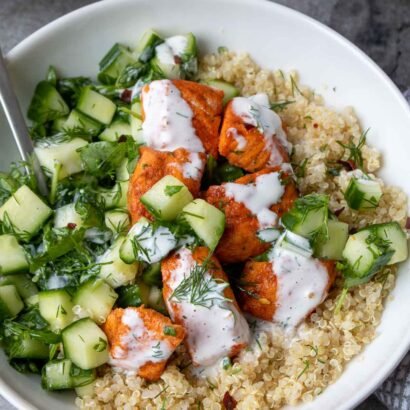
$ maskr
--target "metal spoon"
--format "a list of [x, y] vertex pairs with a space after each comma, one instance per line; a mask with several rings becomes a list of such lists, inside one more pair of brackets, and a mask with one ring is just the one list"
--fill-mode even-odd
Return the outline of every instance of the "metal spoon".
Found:
[[11, 83], [1, 49], [0, 50], [0, 101], [5, 113], [20, 154], [23, 161], [27, 162], [27, 163], [31, 161], [41, 195], [48, 196], [48, 189], [45, 178], [40, 165], [34, 153], [34, 146], [29, 134], [24, 118], [20, 109], [19, 104], [13, 89]]

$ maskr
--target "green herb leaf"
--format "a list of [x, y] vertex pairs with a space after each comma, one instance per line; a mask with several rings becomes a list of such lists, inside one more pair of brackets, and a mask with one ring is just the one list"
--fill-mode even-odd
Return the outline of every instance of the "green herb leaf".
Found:
[[164, 190], [165, 194], [170, 197], [171, 197], [181, 191], [183, 187], [182, 185], [176, 185], [174, 186], [166, 186]]
[[174, 327], [170, 326], [164, 326], [163, 331], [164, 334], [170, 336], [176, 336], [176, 331]]

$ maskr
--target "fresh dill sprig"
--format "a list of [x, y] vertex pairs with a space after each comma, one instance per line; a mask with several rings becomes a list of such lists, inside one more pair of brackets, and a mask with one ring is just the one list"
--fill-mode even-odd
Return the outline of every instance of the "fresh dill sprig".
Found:
[[270, 108], [276, 112], [280, 112], [287, 108], [287, 106], [296, 102], [293, 100], [286, 100], [282, 101], [279, 101], [271, 103]]
[[349, 141], [349, 142], [345, 144], [341, 141], [335, 141], [345, 150], [349, 151], [349, 156], [347, 160], [353, 161], [357, 168], [363, 170], [363, 162], [362, 149], [366, 142], [367, 135], [370, 129], [368, 129], [362, 133], [356, 145], [354, 141], [352, 136]]
[[224, 302], [231, 302], [231, 299], [225, 297], [223, 294], [224, 289], [230, 285], [227, 282], [213, 277], [208, 273], [209, 265], [209, 257], [201, 263], [203, 264], [196, 263], [192, 268], [188, 276], [183, 279], [173, 292], [169, 298], [169, 300], [186, 301], [194, 305], [202, 306], [209, 309], [213, 307], [216, 304], [220, 304]]

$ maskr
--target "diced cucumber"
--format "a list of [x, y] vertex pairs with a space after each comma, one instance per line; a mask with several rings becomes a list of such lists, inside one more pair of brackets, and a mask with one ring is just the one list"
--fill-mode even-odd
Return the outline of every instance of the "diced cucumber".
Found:
[[390, 242], [390, 247], [394, 252], [389, 261], [388, 264], [389, 265], [405, 261], [408, 257], [408, 243], [406, 235], [403, 230], [397, 222], [392, 222], [388, 223], [375, 225], [373, 226], [377, 228], [377, 233], [379, 237], [386, 241]]
[[231, 100], [235, 97], [239, 95], [239, 91], [236, 87], [229, 83], [221, 80], [207, 80], [203, 82], [211, 87], [215, 88], [224, 92], [223, 104], [225, 105]]
[[73, 298], [73, 304], [81, 306], [95, 322], [100, 324], [104, 323], [114, 304], [119, 295], [102, 279], [90, 279], [79, 287]]
[[37, 123], [44, 123], [68, 115], [69, 111], [69, 107], [53, 85], [46, 81], [41, 81], [37, 85], [27, 113], [29, 119]]
[[138, 56], [139, 60], [144, 63], [149, 61], [153, 57], [155, 53], [155, 47], [160, 44], [164, 41], [156, 32], [150, 29], [144, 33], [137, 46], [135, 52]]
[[63, 228], [68, 226], [68, 224], [75, 224], [77, 229], [84, 225], [84, 221], [82, 216], [76, 211], [76, 204], [72, 203], [59, 208], [55, 209], [54, 222], [54, 228]]
[[0, 322], [7, 318], [11, 317], [15, 317], [24, 307], [24, 305], [19, 295], [15, 286], [13, 285], [5, 285], [0, 287]]
[[160, 262], [149, 265], [146, 269], [145, 269], [142, 275], [142, 279], [144, 283], [150, 286], [161, 286], [162, 284], [161, 268], [161, 264]]
[[38, 294], [38, 290], [36, 285], [33, 282], [28, 275], [24, 274], [13, 274], [9, 275], [0, 277], [0, 286], [9, 285], [14, 285], [16, 288], [18, 293], [22, 299], [26, 301], [28, 299]]
[[406, 236], [397, 222], [373, 225], [363, 229], [350, 236], [343, 251], [343, 255], [345, 262], [345, 272], [347, 286], [353, 286], [364, 282], [386, 265], [400, 262], [408, 258], [408, 254], [407, 241]]
[[127, 158], [125, 158], [121, 163], [119, 167], [116, 170], [116, 180], [119, 181], [128, 181], [130, 177], [130, 175], [128, 169], [128, 165], [129, 163]]
[[181, 214], [191, 227], [199, 238], [203, 240], [208, 247], [212, 250], [214, 250], [223, 234], [225, 227], [225, 215], [220, 210], [201, 199], [196, 199], [184, 207]]
[[101, 123], [106, 125], [110, 124], [114, 115], [116, 111], [116, 106], [111, 100], [88, 87], [84, 87], [81, 92], [76, 108], [84, 114]]
[[131, 129], [131, 134], [134, 140], [138, 143], [144, 143], [144, 140], [142, 130], [142, 109], [141, 102], [139, 101], [135, 101], [131, 106], [131, 113], [130, 117]]
[[88, 145], [88, 142], [80, 138], [74, 138], [70, 141], [46, 146], [36, 145], [35, 152], [37, 157], [42, 167], [44, 167], [49, 174], [54, 174], [56, 167], [56, 163], [60, 164], [58, 175], [58, 179], [60, 180], [68, 176], [81, 172], [83, 169], [80, 155], [77, 151], [78, 149]]
[[131, 263], [136, 260], [151, 264], [158, 262], [164, 258], [170, 251], [176, 247], [177, 241], [175, 237], [167, 227], [161, 226], [155, 227], [145, 218], [141, 218], [130, 230], [120, 249], [120, 258], [126, 263]]
[[62, 337], [65, 355], [77, 366], [85, 370], [95, 368], [107, 362], [109, 357], [108, 352], [108, 343], [107, 338], [103, 331], [99, 328], [95, 322], [88, 318], [84, 318], [73, 323], [64, 329], [62, 333]]
[[126, 209], [113, 209], [105, 213], [105, 225], [115, 234], [126, 234], [130, 226], [130, 218], [128, 213]]
[[113, 142], [118, 141], [119, 137], [123, 135], [132, 135], [131, 128], [130, 124], [120, 120], [115, 120], [112, 124], [105, 128], [103, 132], [99, 135], [99, 139], [105, 141]]
[[68, 389], [72, 388], [72, 380], [70, 375], [72, 364], [71, 360], [67, 359], [57, 360], [50, 361], [43, 367], [42, 372], [42, 387], [47, 390], [59, 390]]
[[97, 136], [100, 132], [102, 127], [100, 123], [91, 118], [86, 115], [75, 109], [72, 110], [63, 127], [64, 129], [69, 130], [74, 129], [79, 129], [83, 130], [93, 136]]
[[100, 71], [98, 75], [98, 79], [101, 83], [106, 84], [114, 84], [116, 81], [119, 75], [126, 66], [135, 62], [136, 61], [129, 49], [124, 46], [120, 44], [116, 43], [107, 53], [100, 62], [99, 65]]
[[26, 271], [28, 268], [28, 264], [25, 253], [24, 249], [18, 242], [15, 236], [7, 234], [3, 235], [0, 235], [0, 274], [4, 275], [13, 273], [21, 271]]
[[41, 315], [50, 325], [53, 330], [58, 330], [63, 329], [71, 323], [74, 318], [73, 309], [73, 303], [70, 294], [64, 289], [54, 289], [39, 292], [38, 296], [39, 298], [39, 310]]
[[357, 178], [353, 177], [350, 181], [346, 190], [344, 196], [349, 207], [354, 210], [371, 209], [377, 207], [379, 203], [380, 199], [382, 195], [382, 190], [379, 182], [369, 179], [361, 178]]
[[162, 290], [156, 286], [151, 286], [149, 295], [148, 300], [148, 306], [153, 309], [163, 314], [168, 314], [168, 313], [163, 297]]
[[84, 398], [87, 397], [91, 397], [94, 393], [94, 389], [96, 382], [94, 381], [90, 383], [83, 386], [77, 387], [76, 386], [75, 391], [78, 397]]
[[98, 193], [99, 199], [104, 201], [105, 209], [119, 208], [127, 206], [127, 196], [129, 181], [122, 181], [117, 183], [113, 188], [109, 189], [100, 189]]
[[29, 306], [33, 306], [38, 305], [38, 299], [39, 301], [38, 294], [38, 293], [28, 297], [25, 301], [25, 303]]
[[128, 284], [134, 280], [139, 270], [139, 264], [135, 260], [130, 263], [125, 263], [120, 256], [120, 250], [124, 241], [124, 237], [119, 237], [104, 254], [100, 257], [99, 262], [101, 265], [99, 276], [105, 280], [108, 284], [114, 288]]
[[44, 223], [52, 213], [52, 211], [30, 188], [23, 184], [0, 208], [0, 220], [24, 241], [29, 241], [41, 228]]
[[54, 390], [60, 390], [74, 388], [82, 389], [83, 387], [92, 385], [96, 378], [96, 373], [94, 369], [86, 370], [81, 369], [74, 365], [70, 359], [63, 359], [61, 360], [56, 360], [50, 361], [43, 367], [42, 374], [42, 387], [47, 390], [53, 391]]
[[290, 231], [285, 231], [282, 235], [278, 240], [275, 245], [288, 250], [302, 255], [306, 257], [312, 256], [313, 252], [309, 240]]
[[65, 124], [68, 118], [68, 116], [63, 116], [65, 117], [58, 118], [54, 120], [51, 126], [51, 131], [54, 135], [54, 133], [58, 133], [63, 131], [65, 127]]
[[149, 189], [140, 199], [148, 211], [156, 218], [166, 221], [174, 220], [184, 207], [193, 200], [193, 197], [189, 190], [184, 183], [171, 175], [167, 175], [160, 180]]
[[49, 346], [41, 340], [34, 339], [27, 335], [24, 335], [23, 337], [14, 340], [10, 343], [8, 347], [9, 355], [11, 358], [30, 359], [48, 359], [49, 355]]
[[287, 229], [299, 235], [309, 239], [314, 249], [322, 242], [327, 239], [328, 203], [329, 199], [327, 195], [319, 194], [309, 194], [296, 200], [293, 205], [290, 211], [284, 214], [281, 219], [282, 225]]
[[119, 296], [117, 303], [118, 306], [124, 308], [131, 306], [139, 307], [142, 304], [148, 306], [149, 300], [150, 289], [148, 285], [147, 285], [138, 279], [137, 283], [121, 287], [117, 289]]
[[328, 219], [328, 237], [325, 242], [319, 244], [317, 248], [316, 256], [332, 260], [341, 260], [343, 256], [343, 250], [347, 241], [349, 228], [348, 224], [334, 220]]
[[166, 39], [165, 42], [159, 45], [155, 49], [155, 56], [151, 61], [151, 65], [154, 71], [158, 72], [166, 78], [172, 79], [181, 77], [184, 78], [189, 77], [196, 73], [197, 69], [197, 63], [196, 59], [197, 53], [196, 38], [191, 32], [186, 35], [180, 35], [171, 37]]

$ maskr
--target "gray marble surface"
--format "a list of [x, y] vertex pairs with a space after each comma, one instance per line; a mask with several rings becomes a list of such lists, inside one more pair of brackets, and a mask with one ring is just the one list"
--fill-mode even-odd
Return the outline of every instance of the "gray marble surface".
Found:
[[[410, 86], [410, 0], [276, 0], [277, 2], [298, 10], [330, 26], [357, 45], [375, 60], [403, 91]], [[0, 0], [0, 44], [5, 52], [36, 30], [56, 18], [82, 6], [94, 2], [89, 0]], [[375, 397], [373, 395], [355, 410], [381, 410], [386, 408]], [[0, 410], [13, 409], [7, 402], [0, 397]]]

